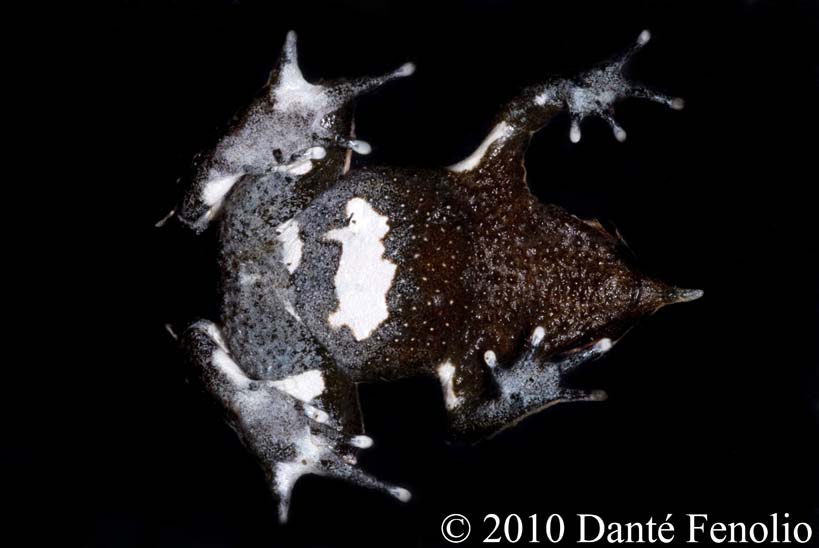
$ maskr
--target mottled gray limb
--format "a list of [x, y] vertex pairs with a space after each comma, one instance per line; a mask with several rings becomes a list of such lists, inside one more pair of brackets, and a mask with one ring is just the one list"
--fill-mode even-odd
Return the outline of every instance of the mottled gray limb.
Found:
[[679, 111], [684, 104], [681, 99], [669, 97], [630, 83], [621, 72], [632, 56], [650, 40], [650, 32], [643, 31], [630, 49], [614, 60], [572, 78], [558, 79], [526, 88], [503, 108], [495, 120], [487, 136], [470, 156], [448, 167], [458, 177], [465, 177], [460, 173], [477, 173], [479, 166], [488, 175], [484, 178], [470, 179], [471, 184], [497, 184], [505, 180], [513, 181], [523, 181], [525, 176], [523, 162], [532, 134], [547, 124], [559, 113], [566, 109], [570, 119], [569, 139], [574, 143], [578, 143], [582, 136], [581, 125], [584, 119], [593, 116], [601, 117], [609, 124], [617, 141], [622, 142], [626, 140], [626, 132], [615, 120], [613, 107], [617, 102], [630, 97], [642, 98], [663, 104]]
[[599, 357], [612, 347], [611, 339], [605, 338], [571, 352], [547, 358], [545, 348], [537, 336], [533, 336], [516, 361], [507, 368], [500, 365], [491, 367], [490, 371], [497, 390], [494, 397], [463, 395], [463, 402], [450, 409], [451, 426], [458, 435], [469, 438], [495, 433], [544, 408], [559, 402], [578, 401], [601, 401], [606, 397], [603, 391], [585, 391], [567, 387], [563, 383], [567, 374], [582, 364]]
[[214, 397], [225, 410], [230, 425], [237, 433], [243, 443], [262, 465], [273, 492], [279, 502], [279, 517], [282, 522], [287, 520], [293, 486], [300, 477], [309, 474], [337, 477], [361, 486], [386, 492], [403, 502], [410, 499], [408, 490], [383, 482], [356, 467], [355, 451], [372, 446], [372, 440], [364, 435], [349, 436], [331, 410], [322, 410], [320, 397], [314, 401], [304, 402], [290, 394], [280, 381], [250, 379], [240, 368], [226, 347], [219, 328], [211, 322], [200, 321], [188, 328], [181, 336], [180, 342], [187, 352], [194, 372], [208, 393]]

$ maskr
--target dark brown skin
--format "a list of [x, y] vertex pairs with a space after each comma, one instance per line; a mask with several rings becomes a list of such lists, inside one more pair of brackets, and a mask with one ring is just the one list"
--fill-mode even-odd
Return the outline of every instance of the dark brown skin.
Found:
[[[470, 159], [445, 169], [367, 168], [348, 173], [352, 112], [350, 99], [361, 91], [412, 72], [408, 64], [385, 77], [315, 86], [304, 81], [296, 64], [295, 35], [289, 35], [280, 64], [262, 95], [234, 122], [218, 145], [204, 155], [191, 180], [191, 189], [177, 216], [197, 231], [216, 218], [210, 194], [226, 174], [242, 176], [221, 197], [219, 244], [221, 309], [219, 323], [197, 322], [183, 339], [209, 390], [220, 400], [237, 431], [268, 472], [284, 520], [293, 482], [304, 473], [325, 473], [384, 490], [405, 501], [408, 493], [376, 481], [355, 466], [355, 452], [373, 442], [364, 436], [355, 383], [430, 375], [440, 379], [453, 435], [470, 441], [496, 432], [551, 404], [569, 401], [600, 401], [606, 395], [570, 388], [565, 381], [571, 370], [604, 354], [640, 318], [667, 304], [698, 298], [702, 292], [675, 289], [640, 273], [620, 240], [595, 221], [581, 220], [554, 205], [541, 204], [529, 191], [523, 162], [532, 134], [567, 109], [572, 120], [572, 141], [580, 140], [579, 120], [593, 114], [604, 116], [620, 141], [626, 134], [611, 118], [612, 102], [632, 95], [674, 106], [682, 103], [629, 85], [619, 72], [628, 56], [572, 80], [559, 80], [528, 88], [501, 110], [487, 139]], [[331, 326], [330, 318], [344, 300], [360, 331], [355, 334], [349, 322]], [[341, 277], [342, 254], [347, 245], [355, 249]], [[342, 229], [353, 235], [347, 240], [329, 237]], [[638, 48], [650, 39], [646, 30], [637, 40]], [[346, 208], [357, 203], [359, 219]], [[324, 148], [320, 156], [309, 156], [318, 146]]]

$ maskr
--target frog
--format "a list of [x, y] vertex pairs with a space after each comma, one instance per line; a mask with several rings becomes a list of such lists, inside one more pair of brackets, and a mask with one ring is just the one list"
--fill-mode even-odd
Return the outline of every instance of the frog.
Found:
[[679, 288], [642, 273], [620, 236], [595, 220], [585, 220], [533, 196], [527, 183], [524, 158], [533, 134], [567, 111], [570, 141], [580, 141], [582, 120], [596, 115], [608, 123], [617, 142], [627, 137], [613, 116], [614, 103], [634, 96], [680, 110], [684, 101], [629, 82], [622, 68], [652, 37], [643, 30], [631, 47], [614, 59], [571, 78], [555, 78], [526, 88], [500, 109], [487, 136], [468, 157], [443, 168], [352, 166], [352, 154], [367, 155], [372, 146], [354, 136], [353, 105], [356, 97], [415, 72], [411, 62], [381, 76], [307, 82], [299, 65], [295, 32], [290, 31], [267, 84], [207, 149], [197, 155], [184, 181], [182, 197], [169, 216], [195, 233], [216, 230], [219, 273], [219, 318], [195, 320], [177, 337], [192, 375], [221, 408], [226, 420], [261, 466], [277, 504], [279, 521], [287, 521], [294, 484], [307, 473], [338, 478], [409, 501], [410, 491], [374, 477], [358, 466], [358, 454], [375, 443], [365, 430], [358, 399], [358, 385], [426, 376], [441, 384], [441, 397], [433, 403], [444, 407], [453, 438], [472, 441], [487, 438], [552, 405], [563, 402], [604, 401], [605, 391], [576, 389], [568, 380], [573, 370], [606, 354], [637, 321], [666, 305], [696, 300], [703, 291]]

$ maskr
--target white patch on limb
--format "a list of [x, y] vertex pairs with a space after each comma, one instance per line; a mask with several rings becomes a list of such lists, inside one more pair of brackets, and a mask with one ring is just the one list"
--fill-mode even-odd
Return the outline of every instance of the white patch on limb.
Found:
[[386, 296], [391, 286], [397, 266], [383, 257], [385, 250], [382, 240], [389, 231], [388, 218], [378, 213], [366, 200], [357, 197], [350, 200], [345, 207], [349, 223], [345, 228], [329, 230], [324, 238], [342, 243], [342, 253], [334, 280], [336, 295], [339, 302], [337, 309], [329, 315], [328, 322], [331, 327], [338, 328], [345, 325], [349, 327], [358, 342], [369, 337], [376, 328], [389, 317]]
[[211, 179], [205, 184], [201, 194], [201, 200], [210, 208], [206, 214], [208, 219], [213, 218], [220, 209], [226, 195], [244, 174], [240, 173]]
[[285, 311], [299, 322], [303, 322], [302, 318], [299, 315], [296, 311], [293, 304], [289, 298], [287, 289], [281, 288], [275, 288], [274, 290], [278, 298], [284, 307]]
[[302, 256], [303, 243], [299, 235], [299, 224], [295, 219], [291, 219], [281, 224], [276, 228], [277, 234], [277, 241], [282, 244], [281, 251], [282, 261], [292, 275], [298, 267]]
[[455, 164], [448, 166], [447, 169], [454, 172], [462, 172], [472, 170], [480, 164], [487, 152], [490, 146], [497, 141], [503, 142], [514, 128], [503, 120], [494, 127], [484, 140], [472, 154], [463, 160]]
[[311, 370], [276, 381], [271, 381], [271, 386], [303, 402], [308, 403], [323, 393], [325, 388], [323, 376], [320, 370]]
[[448, 360], [437, 367], [437, 371], [444, 393], [446, 407], [450, 410], [456, 408], [461, 402], [461, 398], [455, 394], [454, 385], [454, 378], [456, 370], [454, 365]]
[[[227, 354], [229, 354], [227, 347], [220, 330], [214, 323], [208, 321], [204, 323], [204, 329], [206, 334]], [[201, 323], [198, 325], [202, 325]]]
[[286, 63], [282, 66], [274, 93], [276, 99], [275, 108], [282, 111], [307, 108], [316, 109], [325, 107], [329, 101], [325, 87], [306, 82], [295, 58], [290, 62]]
[[217, 348], [212, 355], [212, 363], [223, 372], [232, 384], [240, 388], [246, 388], [250, 385], [250, 380], [223, 348]]
[[292, 316], [294, 318], [300, 322], [302, 322], [301, 318], [296, 311], [292, 303], [288, 300], [284, 300], [283, 302], [286, 312]]

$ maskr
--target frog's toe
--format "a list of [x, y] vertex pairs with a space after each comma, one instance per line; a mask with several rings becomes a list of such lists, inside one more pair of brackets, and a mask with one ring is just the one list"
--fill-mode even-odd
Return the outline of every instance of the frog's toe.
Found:
[[374, 76], [368, 76], [339, 81], [329, 89], [329, 94], [345, 100], [350, 100], [358, 96], [369, 92], [391, 81], [410, 76], [414, 73], [416, 68], [413, 63], [408, 62], [385, 74]]
[[356, 464], [351, 464], [342, 459], [339, 461], [328, 465], [328, 475], [346, 480], [359, 486], [368, 488], [386, 493], [402, 502], [408, 502], [411, 498], [411, 493], [406, 489], [381, 480], [362, 470]]
[[559, 396], [559, 401], [564, 402], [579, 402], [584, 401], [597, 402], [606, 400], [608, 396], [606, 392], [602, 390], [585, 390], [570, 388], [561, 388]]
[[607, 338], [601, 338], [591, 343], [562, 354], [557, 358], [553, 358], [552, 362], [557, 365], [561, 373], [566, 373], [589, 361], [599, 358], [613, 347], [614, 343], [613, 339]]
[[674, 110], [682, 110], [685, 105], [685, 100], [679, 97], [674, 97], [664, 94], [656, 92], [648, 88], [640, 86], [634, 86], [630, 88], [629, 95], [631, 97], [642, 99], [662, 104]]

